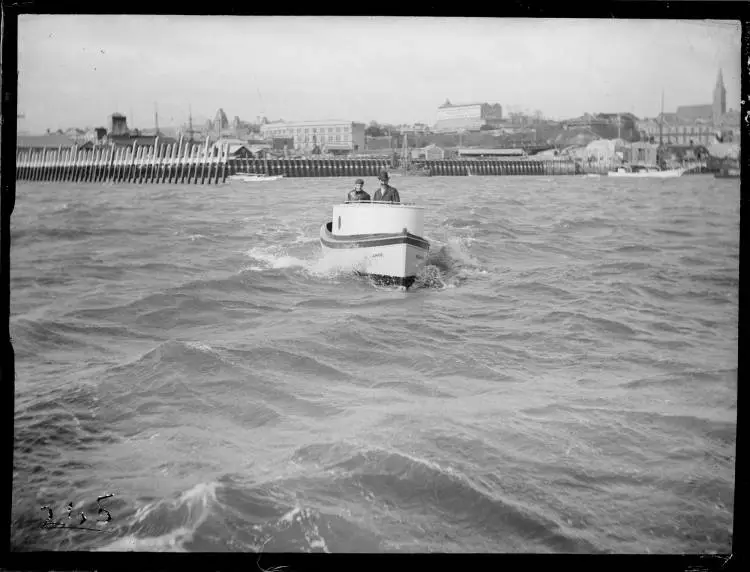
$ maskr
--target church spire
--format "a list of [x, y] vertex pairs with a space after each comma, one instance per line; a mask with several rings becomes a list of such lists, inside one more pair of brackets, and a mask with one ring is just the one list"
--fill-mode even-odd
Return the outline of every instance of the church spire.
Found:
[[724, 85], [722, 70], [719, 68], [716, 85], [713, 94], [712, 113], [712, 117], [714, 124], [718, 124], [723, 116], [726, 112], [726, 89]]

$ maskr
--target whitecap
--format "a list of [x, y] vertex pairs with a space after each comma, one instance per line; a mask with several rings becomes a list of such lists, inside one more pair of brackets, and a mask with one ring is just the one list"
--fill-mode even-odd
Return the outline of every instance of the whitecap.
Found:
[[296, 267], [304, 267], [308, 264], [306, 261], [290, 255], [286, 251], [283, 247], [275, 246], [269, 247], [254, 247], [247, 251], [246, 255], [258, 261], [265, 263], [268, 268], [277, 269]]
[[209, 504], [216, 501], [216, 489], [218, 485], [216, 482], [198, 484], [183, 493], [175, 500], [153, 502], [139, 508], [134, 515], [134, 524], [142, 523], [154, 511], [166, 505], [170, 510], [178, 511], [182, 506], [188, 506], [190, 523], [181, 526], [170, 532], [157, 536], [138, 536], [134, 534], [129, 534], [97, 549], [101, 551], [161, 551], [182, 552], [186, 551], [185, 545], [192, 540], [196, 531], [206, 520], [210, 513]]

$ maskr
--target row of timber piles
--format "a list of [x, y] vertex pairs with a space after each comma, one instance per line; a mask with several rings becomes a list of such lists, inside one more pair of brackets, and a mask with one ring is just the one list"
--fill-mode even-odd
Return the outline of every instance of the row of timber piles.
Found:
[[[259, 159], [229, 159], [228, 173], [260, 173], [270, 175], [283, 175], [287, 177], [357, 177], [376, 176], [381, 169], [389, 169], [388, 161], [368, 159], [277, 159], [264, 161]], [[547, 161], [535, 160], [456, 160], [428, 161], [414, 164], [413, 168], [420, 171], [425, 165], [433, 176], [502, 175], [562, 175], [575, 173], [575, 164], [571, 161], [556, 159]]]
[[16, 158], [16, 180], [36, 181], [107, 182], [122, 182], [144, 184], [169, 182], [174, 183], [211, 184], [225, 180], [227, 173], [227, 148], [215, 152], [207, 145], [196, 145], [181, 141], [177, 144], [147, 146], [117, 147], [106, 147], [90, 149], [66, 148], [18, 151]]
[[[18, 180], [39, 181], [103, 182], [147, 184], [158, 183], [214, 184], [225, 181], [227, 177], [237, 173], [253, 173], [291, 177], [358, 177], [377, 176], [380, 170], [389, 168], [389, 161], [374, 159], [252, 159], [230, 158], [226, 148], [215, 150], [206, 145], [199, 146], [182, 142], [172, 145], [156, 145], [152, 147], [110, 147], [86, 150], [74, 148], [19, 151], [16, 158], [16, 176]], [[420, 169], [427, 165], [432, 176], [535, 175], [563, 175], [575, 173], [575, 164], [570, 161], [551, 159], [546, 161], [526, 160], [480, 160], [430, 161], [413, 166]]]

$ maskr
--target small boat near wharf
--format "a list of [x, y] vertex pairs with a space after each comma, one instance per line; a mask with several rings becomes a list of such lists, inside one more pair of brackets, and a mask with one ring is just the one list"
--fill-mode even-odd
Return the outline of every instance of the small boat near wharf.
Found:
[[655, 167], [650, 167], [634, 168], [629, 166], [616, 168], [617, 170], [608, 172], [606, 176], [613, 177], [648, 178], [673, 178], [682, 176], [687, 169], [681, 168], [661, 170]]
[[284, 175], [269, 175], [254, 173], [237, 173], [226, 178], [230, 181], [248, 182], [267, 181], [273, 181], [278, 180], [284, 178]]

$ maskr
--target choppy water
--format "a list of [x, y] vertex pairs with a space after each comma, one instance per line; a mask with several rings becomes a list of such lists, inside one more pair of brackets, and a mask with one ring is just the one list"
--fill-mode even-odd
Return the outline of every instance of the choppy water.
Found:
[[[348, 179], [320, 179], [212, 186], [87, 186], [20, 183], [12, 225], [11, 325], [17, 368], [12, 538], [14, 550], [361, 551], [598, 552], [729, 552], [732, 532], [736, 426], [739, 217], [739, 182], [698, 176], [663, 181], [525, 177], [417, 178], [394, 180], [403, 198], [428, 205], [425, 234], [432, 244], [430, 264], [415, 287], [406, 293], [327, 269], [321, 260], [317, 229], [350, 188]], [[83, 526], [103, 531], [39, 528], [48, 504], [65, 525], [68, 501], [90, 518]], [[103, 502], [113, 520], [97, 524], [96, 497], [107, 492], [117, 495]]]

